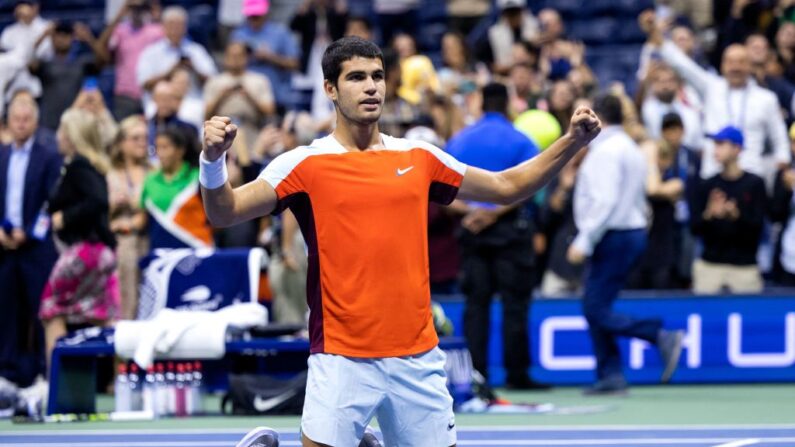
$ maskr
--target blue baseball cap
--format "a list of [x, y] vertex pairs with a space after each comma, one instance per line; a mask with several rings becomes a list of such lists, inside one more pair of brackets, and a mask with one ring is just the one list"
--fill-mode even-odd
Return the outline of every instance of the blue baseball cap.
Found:
[[732, 126], [726, 126], [718, 132], [714, 134], [707, 134], [706, 136], [711, 139], [717, 142], [722, 142], [727, 141], [738, 146], [743, 147], [744, 143], [744, 138], [741, 130], [736, 127]]

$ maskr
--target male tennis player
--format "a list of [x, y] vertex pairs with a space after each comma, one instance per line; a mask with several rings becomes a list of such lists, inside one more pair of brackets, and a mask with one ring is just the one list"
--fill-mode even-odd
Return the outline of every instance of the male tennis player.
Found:
[[233, 190], [227, 180], [224, 155], [238, 131], [227, 117], [215, 117], [205, 123], [200, 177], [207, 216], [215, 226], [228, 226], [289, 208], [297, 218], [308, 247], [307, 299], [310, 308], [309, 327], [311, 350], [306, 397], [301, 425], [303, 446], [356, 447], [372, 417], [377, 417], [386, 446], [453, 446], [457, 439], [451, 398], [446, 387], [445, 354], [439, 349], [430, 307], [427, 235], [427, 213], [429, 200], [448, 205], [454, 198], [510, 204], [528, 198], [554, 176], [565, 163], [600, 132], [600, 122], [591, 110], [582, 107], [573, 114], [570, 131], [537, 157], [503, 172], [489, 172], [464, 165], [434, 146], [380, 134], [378, 126], [385, 94], [383, 55], [377, 45], [359, 38], [345, 37], [330, 44], [322, 58], [325, 94], [334, 102], [337, 115], [336, 130], [330, 135], [276, 157], [256, 180]]

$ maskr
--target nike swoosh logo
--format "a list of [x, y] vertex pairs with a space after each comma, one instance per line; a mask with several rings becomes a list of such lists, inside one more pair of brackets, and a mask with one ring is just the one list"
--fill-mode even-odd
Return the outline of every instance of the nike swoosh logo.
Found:
[[256, 395], [254, 400], [253, 405], [256, 410], [260, 412], [265, 412], [274, 408], [292, 397], [296, 394], [296, 391], [292, 390], [287, 392], [269, 399], [264, 399], [258, 395]]
[[453, 424], [448, 424], [447, 429], [448, 431], [452, 430], [455, 426], [454, 422]]
[[397, 171], [397, 175], [400, 176], [401, 176], [412, 170], [414, 167], [415, 166], [410, 166], [410, 167], [403, 169], [398, 168]]

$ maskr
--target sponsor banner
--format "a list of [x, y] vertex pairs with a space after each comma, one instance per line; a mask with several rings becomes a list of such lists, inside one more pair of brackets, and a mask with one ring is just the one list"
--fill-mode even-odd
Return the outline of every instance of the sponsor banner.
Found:
[[[768, 382], [795, 381], [795, 297], [734, 297], [622, 298], [615, 303], [616, 311], [639, 317], [660, 317], [667, 328], [685, 330], [684, 349], [672, 383]], [[594, 381], [594, 363], [587, 323], [582, 315], [580, 300], [535, 300], [532, 305], [529, 321], [532, 365], [531, 372], [534, 379], [552, 384], [584, 384]], [[661, 372], [661, 363], [655, 348], [642, 340], [619, 338], [626, 378], [632, 383], [658, 383]], [[492, 308], [491, 333], [489, 359], [491, 381], [499, 385], [503, 382], [501, 326], [501, 305], [496, 301]], [[462, 332], [463, 301], [447, 301], [442, 304], [455, 326], [457, 334]]]

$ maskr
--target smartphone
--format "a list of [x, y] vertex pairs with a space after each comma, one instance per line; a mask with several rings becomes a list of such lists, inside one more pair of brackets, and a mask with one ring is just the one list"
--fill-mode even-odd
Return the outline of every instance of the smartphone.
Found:
[[83, 87], [82, 85], [83, 90], [97, 90], [98, 88], [98, 81], [97, 77], [93, 76], [89, 76], [84, 79]]

